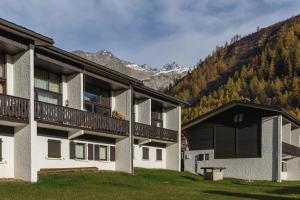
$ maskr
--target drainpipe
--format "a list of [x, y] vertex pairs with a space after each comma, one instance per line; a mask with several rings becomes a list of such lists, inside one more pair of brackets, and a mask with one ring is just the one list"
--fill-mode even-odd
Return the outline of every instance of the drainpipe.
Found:
[[129, 126], [129, 132], [130, 148], [130, 157], [131, 165], [130, 163], [131, 167], [131, 174], [134, 174], [133, 157], [134, 151], [133, 153], [134, 149], [134, 141], [133, 137], [134, 129], [134, 122], [133, 115], [134, 111], [133, 108], [134, 110], [133, 93], [133, 87], [130, 83], [130, 109], [129, 107], [130, 111]]
[[278, 157], [277, 166], [278, 173], [277, 176], [277, 182], [281, 182], [282, 180], [281, 173], [282, 151], [282, 115], [279, 115], [278, 118], [278, 134], [277, 139], [278, 137], [277, 142], [277, 159]]

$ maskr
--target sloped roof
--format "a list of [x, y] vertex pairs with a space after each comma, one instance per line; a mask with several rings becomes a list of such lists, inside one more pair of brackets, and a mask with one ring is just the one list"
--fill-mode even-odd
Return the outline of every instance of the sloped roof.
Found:
[[182, 130], [184, 130], [197, 124], [212, 117], [221, 113], [231, 108], [238, 106], [246, 107], [256, 109], [274, 112], [282, 115], [287, 119], [292, 122], [300, 126], [300, 121], [296, 118], [290, 114], [284, 109], [278, 106], [274, 106], [259, 104], [254, 103], [246, 101], [242, 100], [244, 101], [232, 101], [222, 106], [202, 115], [182, 125]]

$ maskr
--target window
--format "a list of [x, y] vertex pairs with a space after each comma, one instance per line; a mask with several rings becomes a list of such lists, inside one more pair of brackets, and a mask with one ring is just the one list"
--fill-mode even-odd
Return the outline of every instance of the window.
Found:
[[2, 94], [6, 93], [6, 81], [5, 66], [5, 59], [4, 55], [1, 55], [0, 58], [0, 94]]
[[162, 149], [156, 149], [156, 160], [158, 161], [162, 161]]
[[149, 148], [145, 147], [142, 148], [142, 154], [143, 152], [142, 157], [142, 159], [147, 160], [149, 160]]
[[85, 145], [81, 143], [76, 143], [75, 146], [75, 158], [78, 159], [85, 159]]
[[205, 160], [209, 160], [209, 154], [205, 154], [204, 158], [205, 156]]
[[110, 91], [108, 90], [104, 90], [91, 85], [86, 85], [84, 95], [85, 104], [84, 106], [87, 111], [100, 114], [104, 116], [109, 116], [111, 115], [110, 100]]
[[60, 76], [56, 74], [43, 70], [39, 69], [35, 69], [35, 76], [34, 80], [35, 92], [35, 100], [44, 102], [58, 105], [61, 104], [60, 84]]
[[110, 161], [115, 161], [116, 160], [115, 157], [115, 146], [110, 146]]
[[286, 161], [282, 161], [281, 165], [282, 167], [282, 172], [287, 172], [288, 168], [287, 163]]
[[237, 114], [235, 114], [233, 118], [233, 120], [235, 123], [239, 123], [243, 121], [243, 114], [241, 113]]
[[152, 118], [151, 122], [152, 126], [159, 127], [163, 128], [161, 127], [163, 127], [162, 110], [162, 109], [156, 109], [152, 111], [151, 114]]
[[105, 161], [107, 161], [108, 160], [107, 155], [107, 146], [100, 145], [99, 151], [100, 159], [100, 160]]
[[196, 156], [195, 160], [198, 161], [203, 161], [204, 159], [204, 154], [200, 154]]
[[61, 158], [61, 141], [57, 140], [55, 140], [49, 139], [48, 142], [48, 158]]

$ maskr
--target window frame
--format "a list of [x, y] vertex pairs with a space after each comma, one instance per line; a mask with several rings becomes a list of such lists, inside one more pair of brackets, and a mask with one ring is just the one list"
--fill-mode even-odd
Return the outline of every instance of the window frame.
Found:
[[[55, 73], [48, 71], [44, 69], [39, 68], [35, 68], [35, 70], [38, 70], [43, 71], [47, 73], [47, 87], [48, 89], [41, 88], [34, 85], [34, 97], [37, 102], [38, 100], [38, 92], [46, 93], [47, 94], [54, 95], [58, 97], [58, 104], [53, 104], [56, 105], [62, 105], [62, 95], [61, 86], [62, 78], [60, 74]], [[54, 75], [58, 76], [59, 80], [58, 79], [59, 92], [51, 91], [50, 88], [50, 74], [54, 74]], [[36, 78], [36, 74], [34, 74], [34, 79]], [[45, 102], [48, 103], [50, 102]], [[42, 100], [41, 102], [43, 102]]]
[[[159, 128], [163, 128], [163, 109], [155, 109], [151, 111], [151, 125]], [[161, 116], [161, 118], [157, 117], [155, 113], [160, 114]], [[160, 127], [155, 124], [158, 123], [162, 125]], [[157, 123], [154, 123], [155, 122]]]
[[[47, 158], [56, 159], [60, 159], [62, 157], [61, 152], [61, 141], [59, 140], [53, 139], [49, 139], [47, 140], [48, 146], [48, 151]], [[54, 154], [54, 156], [48, 153], [50, 152], [49, 149], [50, 149], [49, 145], [50, 143], [48, 142], [53, 142], [59, 144], [59, 156], [55, 156]]]
[[[150, 160], [150, 155], [148, 154], [150, 154], [149, 150], [150, 151], [149, 147], [142, 147], [142, 160]], [[147, 154], [144, 154], [144, 150], [147, 150]], [[143, 156], [147, 155], [147, 158]]]
[[[162, 149], [156, 149], [156, 161], [163, 161], [163, 153]], [[159, 158], [158, 154], [159, 156], [158, 152], [160, 152], [160, 160]]]
[[[86, 149], [85, 151], [86, 145], [86, 143], [77, 143], [76, 141], [75, 146], [74, 153], [75, 159], [80, 160], [85, 160], [86, 158], [86, 154], [85, 156], [86, 152]], [[76, 152], [76, 146], [78, 145], [83, 146], [83, 150], [82, 155], [83, 153], [83, 158], [77, 157]]]
[[[99, 160], [102, 161], [108, 161], [109, 160], [108, 157], [109, 157], [108, 154], [108, 146], [106, 145], [99, 145]], [[101, 159], [101, 148], [105, 148], [106, 149], [105, 152], [106, 150], [105, 155], [106, 158], [105, 159]]]
[[[96, 109], [98, 107], [102, 108], [100, 109], [105, 109], [110, 112], [107, 113], [109, 113], [108, 117], [111, 117], [111, 107], [106, 106], [101, 104], [96, 103], [92, 101], [86, 100], [84, 100], [84, 108], [87, 112], [87, 110], [85, 107], [86, 104], [88, 104], [92, 106], [92, 111], [88, 111], [89, 112], [101, 114], [97, 112]], [[107, 115], [102, 115], [105, 116]]]

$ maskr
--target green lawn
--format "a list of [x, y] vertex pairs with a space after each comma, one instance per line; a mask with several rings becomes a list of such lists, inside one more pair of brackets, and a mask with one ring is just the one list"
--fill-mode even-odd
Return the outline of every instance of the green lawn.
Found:
[[200, 177], [192, 174], [161, 170], [155, 170], [137, 169], [135, 175], [130, 175], [122, 173], [107, 172], [93, 173], [78, 173], [59, 173], [40, 176], [38, 183], [33, 184], [27, 183], [0, 183], [0, 199], [20, 199], [24, 200], [28, 199], [32, 200], [37, 199], [49, 200], [58, 199], [85, 199], [89, 200], [94, 199], [113, 200], [120, 199], [135, 200], [133, 199], [153, 200], [168, 199], [207, 200], [244, 199], [267, 200], [285, 200], [300, 199], [300, 182], [290, 182], [276, 183], [263, 181], [248, 183], [242, 180], [228, 179], [218, 182], [205, 181]]

